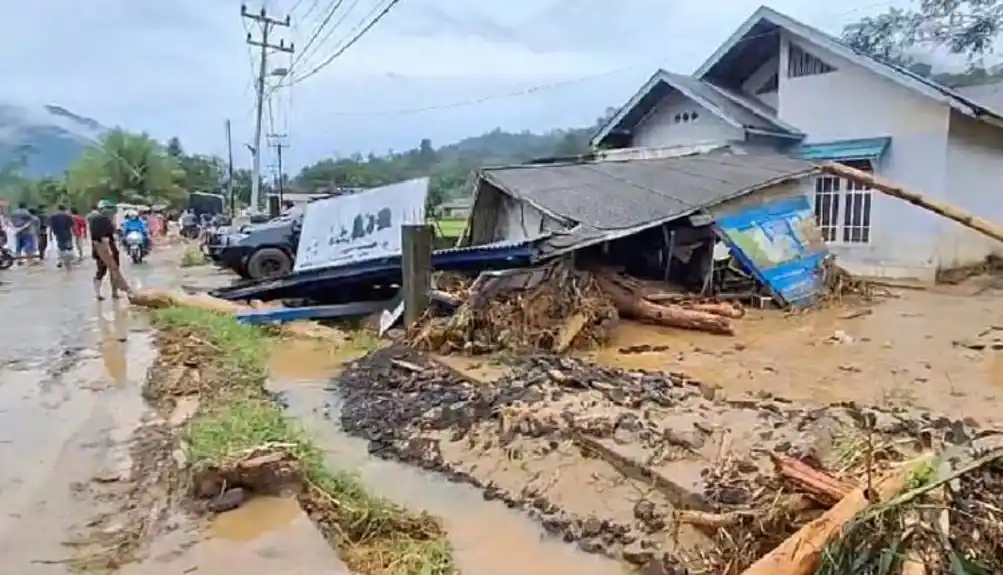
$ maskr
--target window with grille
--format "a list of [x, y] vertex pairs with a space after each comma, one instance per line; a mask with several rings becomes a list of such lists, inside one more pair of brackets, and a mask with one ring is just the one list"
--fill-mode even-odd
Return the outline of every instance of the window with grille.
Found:
[[788, 66], [787, 77], [794, 78], [830, 73], [836, 69], [819, 58], [807, 52], [792, 43], [789, 48], [788, 59]]
[[[814, 213], [822, 236], [825, 242], [851, 244], [865, 244], [870, 242], [872, 197], [871, 189], [852, 181], [830, 175], [819, 175], [814, 179]], [[841, 162], [847, 165], [870, 173], [873, 169], [870, 160]]]

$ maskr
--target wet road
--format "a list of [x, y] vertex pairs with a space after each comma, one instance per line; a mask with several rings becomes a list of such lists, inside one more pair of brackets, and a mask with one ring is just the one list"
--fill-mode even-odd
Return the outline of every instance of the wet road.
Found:
[[[95, 512], [94, 503], [85, 495], [91, 478], [123, 457], [122, 447], [145, 413], [139, 386], [153, 357], [143, 318], [131, 315], [126, 302], [95, 302], [92, 291], [93, 262], [89, 260], [71, 271], [55, 269], [55, 263], [9, 270], [0, 277], [0, 387], [0, 510], [0, 564], [20, 573], [63, 573], [67, 550], [61, 544]], [[155, 261], [125, 271], [135, 286], [172, 282], [171, 266]]]

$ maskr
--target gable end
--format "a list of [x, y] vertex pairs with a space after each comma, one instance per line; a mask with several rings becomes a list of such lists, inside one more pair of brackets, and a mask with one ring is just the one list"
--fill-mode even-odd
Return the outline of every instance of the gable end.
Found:
[[808, 76], [825, 74], [834, 72], [838, 69], [800, 47], [792, 43], [790, 47], [788, 59], [787, 74], [787, 78], [796, 78]]

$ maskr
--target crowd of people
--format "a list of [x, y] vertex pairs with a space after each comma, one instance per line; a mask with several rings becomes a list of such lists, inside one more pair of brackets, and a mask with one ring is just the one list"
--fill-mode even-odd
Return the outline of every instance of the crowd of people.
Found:
[[[113, 201], [102, 200], [84, 217], [77, 209], [59, 205], [53, 210], [45, 206], [30, 207], [25, 203], [19, 204], [6, 218], [6, 222], [0, 217], [0, 249], [12, 243], [13, 253], [18, 265], [44, 263], [54, 243], [57, 267], [68, 268], [75, 262], [82, 262], [88, 250], [97, 265], [94, 279], [95, 295], [102, 300], [101, 285], [105, 277], [118, 275], [120, 263], [118, 241], [131, 231], [137, 231], [144, 236], [146, 250], [152, 249], [152, 237], [167, 235], [166, 220], [162, 214], [149, 210], [142, 212], [130, 209], [121, 212]], [[122, 283], [112, 277], [111, 297], [118, 297]]]

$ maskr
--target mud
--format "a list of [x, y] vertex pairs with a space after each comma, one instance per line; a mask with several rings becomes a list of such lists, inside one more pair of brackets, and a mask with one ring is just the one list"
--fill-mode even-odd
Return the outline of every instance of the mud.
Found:
[[[738, 326], [736, 337], [725, 338], [648, 326], [626, 321], [620, 322], [606, 348], [579, 356], [599, 363], [629, 369], [684, 371], [696, 378], [714, 383], [728, 397], [742, 397], [762, 391], [808, 404], [822, 405], [849, 400], [859, 404], [936, 411], [954, 418], [972, 417], [986, 424], [1003, 421], [995, 405], [1003, 394], [1003, 352], [992, 349], [994, 338], [1001, 333], [991, 328], [1003, 324], [1003, 301], [996, 290], [982, 291], [981, 284], [971, 282], [958, 286], [894, 290], [893, 298], [879, 298], [871, 304], [834, 305], [826, 309], [793, 315], [773, 310], [751, 310]], [[623, 354], [619, 349], [639, 346], [662, 347], [641, 353]]]
[[[923, 440], [964, 444], [993, 430], [980, 430], [974, 419], [958, 420], [913, 410], [864, 410], [850, 402], [809, 408], [765, 392], [751, 398], [727, 399], [716, 386], [692, 379], [682, 373], [631, 371], [600, 366], [574, 359], [540, 356], [515, 360], [510, 373], [490, 384], [474, 381], [409, 349], [396, 348], [376, 352], [342, 372], [338, 388], [344, 399], [340, 422], [348, 432], [368, 439], [370, 451], [380, 457], [406, 462], [482, 489], [484, 499], [497, 500], [534, 518], [550, 533], [584, 550], [638, 565], [693, 556], [711, 543], [700, 531], [673, 522], [673, 512], [680, 509], [708, 510], [753, 503], [755, 478], [772, 474], [771, 454], [784, 454], [840, 465], [866, 433], [896, 446], [886, 457], [900, 459], [923, 447]], [[726, 454], [745, 481], [727, 481], [714, 474]], [[865, 411], [874, 417], [874, 429], [863, 427]]]
[[[274, 361], [269, 385], [287, 408], [287, 413], [305, 426], [306, 430], [324, 451], [329, 468], [352, 472], [373, 492], [411, 509], [422, 509], [441, 519], [449, 538], [459, 572], [489, 575], [502, 575], [514, 572], [597, 575], [620, 575], [625, 570], [617, 563], [584, 553], [556, 538], [541, 538], [542, 530], [518, 512], [496, 502], [484, 501], [479, 492], [470, 486], [448, 482], [438, 476], [410, 466], [374, 457], [368, 453], [366, 441], [345, 435], [338, 424], [341, 402], [331, 395], [330, 376], [340, 370], [340, 366], [333, 369], [327, 362], [328, 352], [319, 350], [312, 353], [301, 347], [293, 353], [298, 360], [292, 370], [282, 369], [285, 360]], [[277, 356], [290, 356], [279, 351]]]

